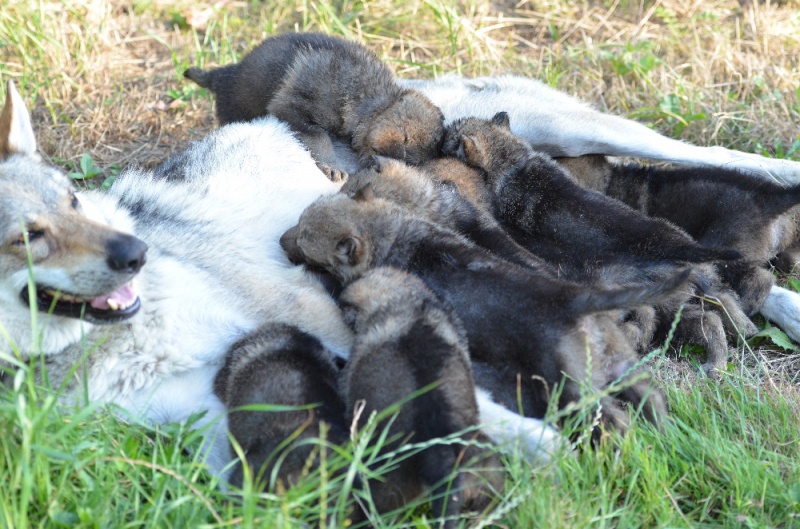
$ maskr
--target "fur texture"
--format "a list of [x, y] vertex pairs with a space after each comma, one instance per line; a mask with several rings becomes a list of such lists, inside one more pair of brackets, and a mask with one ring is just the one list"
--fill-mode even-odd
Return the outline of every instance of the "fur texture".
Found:
[[[682, 274], [656, 287], [600, 291], [557, 280], [507, 262], [474, 245], [456, 233], [409, 214], [391, 203], [362, 192], [353, 199], [342, 195], [321, 198], [304, 211], [291, 240], [281, 239], [287, 251], [296, 260], [324, 268], [344, 283], [357, 279], [375, 266], [393, 266], [416, 274], [437, 294], [451, 303], [467, 330], [471, 357], [491, 365], [506, 366], [534, 388], [531, 400], [522, 406], [526, 415], [542, 417], [546, 411], [551, 390], [562, 382], [566, 385], [559, 401], [560, 407], [579, 398], [579, 381], [585, 381], [596, 390], [602, 389], [634, 362], [635, 356], [630, 344], [608, 316], [599, 313], [653, 303], [683, 288], [688, 274]], [[646, 417], [654, 421], [666, 413], [663, 396], [646, 381], [640, 380], [628, 396], [637, 405], [642, 403], [645, 394], [652, 394], [645, 408]], [[618, 428], [625, 428], [625, 416], [613, 402], [605, 400], [603, 410], [606, 422]], [[587, 354], [592, 354], [591, 370]]]
[[536, 150], [554, 157], [576, 157], [592, 154], [623, 156], [664, 161], [683, 165], [734, 168], [781, 182], [800, 183], [800, 163], [788, 160], [774, 159], [715, 146], [707, 147], [696, 146], [665, 137], [645, 126], [634, 121], [598, 111], [570, 95], [556, 90], [537, 80], [518, 76], [506, 75], [490, 77], [467, 78], [454, 74], [449, 74], [434, 80], [403, 80], [404, 85], [418, 90], [440, 108], [444, 115], [446, 124], [462, 118], [473, 117], [489, 119], [500, 111], [510, 114], [513, 132], [524, 139]]
[[[347, 356], [352, 338], [336, 306], [314, 276], [288, 262], [278, 243], [278, 236], [297, 221], [300, 211], [315, 198], [338, 189], [320, 171], [286, 126], [271, 118], [227, 126], [191, 147], [155, 172], [131, 170], [122, 175], [108, 193], [85, 192], [74, 202], [72, 185], [65, 175], [39, 161], [27, 112], [11, 86], [0, 141], [7, 154], [0, 164], [0, 185], [3, 189], [3, 233], [6, 238], [0, 258], [4, 270], [0, 319], [8, 334], [3, 346], [17, 348], [25, 360], [41, 351], [48, 355], [47, 374], [54, 387], [66, 382], [68, 394], [80, 398], [85, 387], [89, 400], [112, 403], [154, 422], [181, 421], [198, 412], [208, 411], [201, 423], [216, 422], [210, 433], [209, 466], [218, 473], [229, 460], [222, 403], [212, 392], [213, 379], [231, 345], [259, 325], [274, 321], [290, 323], [320, 338], [335, 353]], [[28, 274], [25, 245], [19, 242], [23, 227], [27, 230], [36, 287], [88, 300], [111, 317], [107, 326], [78, 318], [80, 311], [48, 316], [49, 302], [38, 306], [42, 338], [35, 341], [30, 310], [23, 296]], [[113, 248], [127, 259], [127, 267], [111, 266]], [[130, 308], [123, 310], [108, 310], [108, 299], [118, 299]], [[74, 364], [86, 356], [86, 369], [73, 370]], [[144, 240], [148, 246], [145, 266], [138, 270], [144, 259]], [[128, 241], [128, 250], [121, 251], [119, 241]]]
[[[293, 486], [306, 474], [318, 466], [319, 450], [328, 450], [323, 445], [307, 441], [323, 437], [323, 429], [327, 432], [323, 438], [334, 444], [341, 444], [348, 440], [347, 428], [344, 422], [344, 405], [338, 391], [339, 370], [334, 364], [332, 356], [317, 339], [287, 324], [266, 324], [235, 344], [227, 354], [225, 363], [215, 379], [214, 392], [223, 402], [229, 411], [228, 430], [244, 452], [246, 464], [250, 466], [254, 477], [271, 489], [277, 484], [279, 490]], [[312, 409], [281, 411], [236, 410], [237, 408], [254, 404], [264, 404], [284, 406], [316, 406]], [[243, 462], [237, 462], [233, 468], [229, 480], [233, 486], [243, 487]]]
[[338, 161], [333, 142], [335, 138], [347, 140], [355, 152], [362, 156], [377, 154], [401, 159], [413, 164], [421, 163], [436, 156], [443, 132], [441, 112], [416, 90], [401, 87], [395, 79], [393, 72], [371, 52], [362, 46], [339, 38], [320, 34], [287, 34], [267, 38], [239, 63], [208, 72], [192, 68], [185, 72], [185, 76], [215, 92], [219, 122], [244, 121], [269, 113], [288, 123], [302, 138], [319, 162], [335, 167]]
[[[487, 186], [492, 190], [495, 214], [521, 245], [553, 264], [569, 279], [603, 285], [658, 284], [687, 264], [714, 261], [731, 261], [741, 257], [737, 251], [702, 246], [681, 229], [662, 219], [649, 217], [612, 198], [577, 185], [569, 175], [551, 159], [532, 150], [529, 145], [510, 131], [507, 115], [500, 113], [490, 121], [473, 118], [457, 121], [449, 126], [445, 140], [445, 151], [460, 156], [471, 165], [484, 171]], [[742, 311], [735, 293], [722, 283], [712, 265], [693, 264], [693, 291], [655, 307], [655, 314], [662, 329], [667, 330], [679, 306], [695, 297], [713, 297], [721, 302], [720, 314], [707, 315], [704, 306], [689, 305], [679, 325], [679, 338], [698, 340], [707, 347], [707, 360], [703, 367], [709, 374], [723, 367], [727, 358], [727, 347], [723, 327], [730, 320], [729, 328], [734, 337], [740, 332], [747, 335], [757, 332], [755, 326]], [[639, 312], [634, 319], [635, 325], [644, 328], [650, 325], [646, 313]], [[650, 338], [643, 331], [641, 339]]]
[[[455, 519], [462, 506], [471, 510], [484, 510], [504, 487], [502, 465], [493, 451], [480, 448], [472, 442], [487, 444], [488, 440], [477, 430], [478, 412], [465, 333], [454, 313], [443, 305], [421, 281], [410, 274], [390, 268], [375, 268], [348, 286], [343, 292], [340, 300], [346, 320], [352, 327], [356, 338], [351, 358], [345, 368], [343, 386], [350, 420], [362, 428], [373, 413], [378, 413], [402, 401], [395, 418], [382, 420], [379, 429], [388, 425], [391, 441], [382, 447], [385, 452], [395, 451], [408, 443], [421, 443], [449, 436], [450, 442], [434, 445], [398, 462], [398, 467], [382, 479], [369, 481], [372, 498], [379, 513], [385, 513], [402, 507], [425, 491], [431, 494], [434, 517], [443, 517], [441, 527], [456, 527]], [[365, 407], [357, 417], [352, 414], [361, 401]]]

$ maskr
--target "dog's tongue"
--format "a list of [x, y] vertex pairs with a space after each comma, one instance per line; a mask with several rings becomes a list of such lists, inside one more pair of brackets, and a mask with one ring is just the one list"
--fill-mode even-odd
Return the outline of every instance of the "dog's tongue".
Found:
[[126, 307], [130, 305], [135, 301], [138, 296], [130, 284], [128, 284], [109, 294], [95, 298], [90, 301], [91, 306], [98, 309], [110, 309], [109, 300], [112, 300], [116, 302], [118, 306]]

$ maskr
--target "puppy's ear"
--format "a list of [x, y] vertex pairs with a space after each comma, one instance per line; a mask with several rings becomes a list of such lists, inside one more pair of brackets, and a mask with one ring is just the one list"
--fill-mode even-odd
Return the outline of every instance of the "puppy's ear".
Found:
[[469, 165], [480, 168], [486, 168], [488, 162], [488, 158], [484, 150], [480, 146], [479, 142], [476, 142], [474, 138], [470, 136], [465, 136], [462, 141], [463, 159]]
[[360, 238], [353, 236], [340, 240], [336, 247], [336, 256], [339, 262], [352, 266], [360, 262], [364, 256], [364, 243]]
[[507, 129], [510, 129], [510, 120], [509, 116], [507, 112], [502, 111], [497, 113], [492, 117], [491, 122], [495, 125], [500, 126]]
[[371, 183], [368, 183], [359, 189], [355, 192], [352, 198], [359, 202], [365, 202], [374, 199], [375, 195]]
[[29, 114], [21, 97], [17, 91], [13, 82], [9, 80], [7, 84], [6, 100], [0, 118], [0, 160], [6, 159], [10, 154], [22, 154], [37, 157], [36, 150], [36, 141]]

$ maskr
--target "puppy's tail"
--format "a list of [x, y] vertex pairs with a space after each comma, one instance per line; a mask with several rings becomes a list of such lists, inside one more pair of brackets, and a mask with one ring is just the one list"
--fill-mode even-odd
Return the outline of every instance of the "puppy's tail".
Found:
[[769, 187], [765, 186], [769, 192], [762, 194], [762, 200], [763, 206], [774, 218], [782, 214], [800, 203], [800, 185], [796, 185], [787, 187], [783, 187], [771, 182]]
[[213, 83], [214, 79], [213, 71], [208, 71], [195, 67], [191, 67], [184, 71], [183, 75], [184, 77], [193, 81], [200, 86], [204, 88], [214, 89]]
[[644, 305], [651, 305], [658, 304], [674, 296], [681, 291], [687, 291], [691, 272], [691, 268], [686, 268], [659, 284], [655, 285], [641, 285], [605, 290], [591, 290], [583, 292], [572, 300], [571, 306], [575, 314], [585, 314], [604, 311], [635, 308]]

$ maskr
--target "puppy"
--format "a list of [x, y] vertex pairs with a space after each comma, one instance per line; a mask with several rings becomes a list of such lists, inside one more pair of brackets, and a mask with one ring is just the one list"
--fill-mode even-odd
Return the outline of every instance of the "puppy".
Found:
[[[380, 267], [368, 272], [345, 289], [340, 299], [345, 319], [353, 328], [356, 338], [352, 354], [344, 372], [343, 385], [349, 419], [363, 427], [372, 413], [378, 413], [402, 401], [396, 418], [382, 421], [383, 425], [389, 424], [388, 441], [381, 449], [383, 453], [395, 451], [407, 443], [421, 443], [450, 436], [487, 444], [488, 440], [477, 429], [478, 413], [465, 333], [454, 313], [443, 305], [418, 278], [396, 269]], [[397, 468], [381, 479], [369, 481], [372, 498], [379, 513], [386, 513], [402, 507], [425, 491], [431, 491], [434, 517], [442, 517], [442, 527], [454, 527], [462, 505], [471, 510], [484, 510], [503, 488], [502, 466], [495, 452], [454, 440], [447, 443], [430, 446], [408, 458], [401, 456]], [[358, 417], [351, 415], [360, 401], [366, 406]], [[420, 390], [424, 392], [406, 401]]]
[[[490, 121], [471, 118], [455, 122], [448, 128], [444, 148], [445, 152], [455, 154], [485, 172], [486, 183], [493, 190], [495, 213], [518, 242], [533, 253], [556, 265], [570, 279], [610, 285], [640, 284], [658, 284], [689, 263], [719, 260], [728, 261], [741, 257], [739, 253], [729, 249], [704, 247], [679, 228], [662, 219], [651, 218], [615, 200], [593, 191], [582, 188], [550, 158], [533, 151], [527, 143], [511, 133], [507, 115], [500, 113]], [[740, 308], [736, 294], [723, 284], [711, 265], [693, 264], [694, 292], [654, 308], [662, 332], [667, 330], [679, 306], [695, 295], [713, 297], [719, 300], [721, 314], [706, 311], [699, 305], [687, 307], [679, 327], [679, 338], [699, 342], [706, 346], [707, 359], [702, 368], [710, 374], [724, 367], [728, 355], [723, 326], [727, 323], [730, 333], [753, 334], [758, 331]]]
[[277, 35], [266, 39], [238, 64], [207, 71], [191, 68], [184, 72], [184, 76], [213, 91], [217, 100], [217, 114], [221, 123], [248, 120], [269, 113], [288, 123], [299, 134], [318, 162], [334, 167], [339, 162], [333, 140], [345, 139], [360, 157], [375, 154], [401, 159], [412, 164], [418, 164], [437, 156], [443, 132], [443, 117], [441, 111], [416, 90], [401, 87], [390, 69], [365, 47], [336, 37], [320, 34], [297, 33]]
[[717, 266], [719, 274], [739, 295], [740, 303], [746, 314], [753, 315], [760, 309], [774, 284], [774, 275], [765, 267], [773, 258], [782, 271], [791, 271], [797, 261], [795, 248], [798, 232], [795, 207], [800, 203], [800, 185], [787, 187], [734, 169], [648, 166], [626, 163], [612, 163], [602, 156], [593, 156], [591, 160], [567, 159], [561, 160], [581, 184], [611, 196], [650, 216], [665, 219], [680, 227], [703, 245], [735, 249], [743, 255], [741, 259]]
[[[250, 466], [254, 476], [270, 486], [279, 482], [279, 487], [288, 488], [294, 485], [318, 463], [315, 451], [324, 449], [321, 444], [299, 442], [322, 437], [322, 422], [327, 425], [326, 439], [335, 445], [348, 441], [347, 429], [344, 424], [344, 404], [338, 393], [338, 371], [333, 362], [331, 353], [314, 337], [286, 324], [266, 324], [232, 346], [214, 383], [214, 391], [230, 411], [228, 418], [229, 432], [244, 451], [246, 464]], [[257, 411], [236, 409], [251, 404], [263, 404], [312, 408], [289, 411]], [[237, 487], [242, 487], [244, 476], [243, 462], [238, 461], [231, 472], [230, 483]]]
[[[514, 263], [542, 272], [551, 273], [555, 271], [545, 261], [534, 256], [513, 240], [500, 226], [491, 214], [482, 207], [477, 207], [459, 192], [465, 184], [463, 175], [465, 164], [457, 159], [437, 160], [420, 168], [409, 166], [400, 161], [379, 157], [372, 157], [370, 166], [350, 176], [340, 191], [352, 196], [368, 185], [373, 196], [390, 201], [403, 207], [411, 213], [462, 234], [476, 244]], [[459, 188], [454, 185], [454, 179], [461, 179]], [[425, 170], [429, 167], [436, 171]]]
[[[352, 199], [342, 194], [320, 199], [305, 210], [291, 236], [282, 238], [282, 245], [293, 260], [324, 268], [344, 283], [357, 279], [376, 266], [393, 266], [418, 275], [432, 291], [451, 303], [466, 328], [472, 358], [493, 365], [506, 366], [532, 388], [530, 400], [523, 405], [524, 413], [532, 417], [544, 417], [552, 388], [564, 383], [559, 401], [560, 408], [580, 399], [582, 380], [598, 392], [635, 362], [635, 353], [627, 340], [608, 316], [598, 313], [660, 302], [686, 287], [687, 272], [661, 284], [644, 288], [637, 287], [603, 291], [561, 281], [510, 263], [483, 250], [456, 233], [412, 215], [390, 202], [372, 197], [367, 190]], [[654, 422], [666, 414], [663, 396], [642, 373], [643, 378], [632, 383], [624, 398], [639, 406], [650, 395], [643, 409], [645, 416]], [[626, 418], [617, 405], [606, 398], [602, 402], [605, 425], [625, 429]]]

